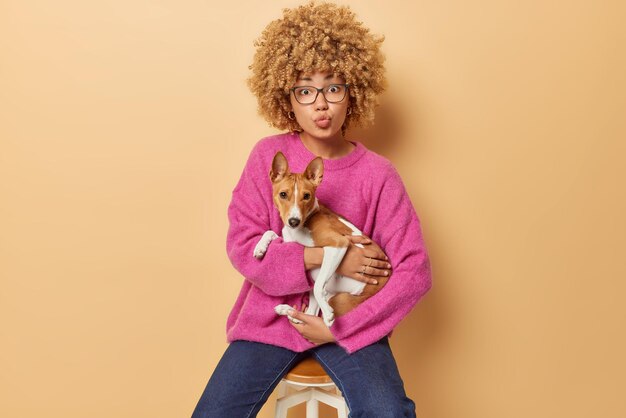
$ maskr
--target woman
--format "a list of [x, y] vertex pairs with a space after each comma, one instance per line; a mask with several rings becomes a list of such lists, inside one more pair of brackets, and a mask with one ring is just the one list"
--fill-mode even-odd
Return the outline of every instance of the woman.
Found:
[[[230, 344], [211, 377], [192, 418], [246, 418], [255, 416], [280, 380], [297, 362], [310, 355], [318, 360], [338, 386], [347, 402], [351, 417], [415, 417], [415, 404], [406, 395], [388, 340], [394, 328], [431, 286], [430, 266], [417, 216], [398, 173], [390, 162], [358, 142], [344, 139], [345, 129], [354, 124], [366, 125], [373, 120], [377, 97], [385, 88], [383, 60], [379, 47], [384, 38], [372, 36], [348, 8], [329, 4], [309, 4], [292, 9], [285, 9], [282, 18], [270, 23], [257, 42], [249, 85], [259, 102], [259, 112], [274, 126], [289, 133], [263, 138], [254, 147], [233, 193], [228, 212], [230, 224], [227, 239], [227, 252], [234, 266], [245, 278], [241, 291], [227, 320], [227, 339]], [[351, 237], [352, 243], [364, 243], [364, 249], [351, 245], [338, 269], [340, 274], [373, 284], [377, 277], [391, 275], [387, 283], [377, 294], [346, 314], [337, 318], [330, 329], [321, 318], [294, 311], [292, 316], [304, 322], [298, 325], [275, 313], [272, 308], [280, 303], [303, 308], [313, 284], [306, 271], [321, 266], [322, 248], [310, 248], [278, 238], [271, 243], [262, 259], [253, 258], [253, 250], [263, 233], [270, 229], [280, 235], [283, 224], [272, 202], [272, 186], [268, 175], [273, 156], [280, 150], [287, 158], [292, 172], [301, 172], [316, 155], [324, 158], [324, 179], [316, 193], [317, 198], [332, 210], [343, 215], [371, 238]]]

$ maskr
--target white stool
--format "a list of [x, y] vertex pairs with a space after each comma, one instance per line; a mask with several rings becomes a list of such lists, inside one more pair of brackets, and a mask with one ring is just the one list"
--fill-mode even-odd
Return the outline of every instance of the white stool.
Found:
[[313, 357], [308, 357], [294, 367], [281, 381], [278, 386], [278, 398], [276, 404], [275, 418], [287, 418], [287, 413], [288, 409], [296, 405], [306, 402], [306, 418], [318, 418], [318, 401], [326, 404], [336, 409], [338, 418], [347, 418], [349, 411], [345, 401], [339, 390], [328, 375], [317, 361]]

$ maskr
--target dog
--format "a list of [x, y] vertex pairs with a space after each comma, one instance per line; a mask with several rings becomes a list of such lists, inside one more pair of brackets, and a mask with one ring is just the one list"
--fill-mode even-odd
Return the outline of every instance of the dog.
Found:
[[[347, 220], [318, 202], [315, 193], [322, 180], [324, 168], [322, 157], [317, 157], [310, 162], [303, 173], [290, 173], [287, 160], [283, 153], [279, 151], [274, 157], [269, 175], [273, 189], [273, 201], [279, 212], [284, 225], [282, 235], [284, 242], [297, 242], [308, 247], [323, 247], [324, 255], [320, 268], [310, 270], [310, 274], [315, 283], [310, 293], [309, 305], [305, 313], [318, 316], [320, 309], [325, 324], [330, 328], [334, 322], [335, 318], [345, 314], [378, 292], [388, 282], [389, 276], [377, 278], [378, 285], [364, 283], [335, 272], [352, 242], [345, 235], [362, 235], [361, 231]], [[265, 232], [254, 249], [254, 257], [259, 259], [264, 256], [272, 240], [279, 236], [270, 230]], [[282, 304], [275, 307], [276, 314], [288, 316], [289, 305]], [[290, 317], [291, 322], [302, 322]], [[358, 242], [356, 245], [363, 248]]]

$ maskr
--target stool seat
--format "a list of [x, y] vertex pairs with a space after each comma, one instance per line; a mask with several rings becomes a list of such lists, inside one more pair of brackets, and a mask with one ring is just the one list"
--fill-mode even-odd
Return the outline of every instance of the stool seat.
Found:
[[331, 379], [319, 363], [312, 357], [307, 357], [288, 372], [284, 379], [294, 382], [308, 384], [316, 384], [333, 383], [332, 379]]
[[306, 403], [306, 418], [319, 418], [318, 402], [321, 402], [337, 410], [337, 418], [347, 418], [349, 411], [346, 402], [339, 389], [314, 357], [306, 357], [292, 368], [280, 381], [278, 387], [278, 397], [276, 403], [275, 418], [287, 418], [288, 409], [299, 404]]

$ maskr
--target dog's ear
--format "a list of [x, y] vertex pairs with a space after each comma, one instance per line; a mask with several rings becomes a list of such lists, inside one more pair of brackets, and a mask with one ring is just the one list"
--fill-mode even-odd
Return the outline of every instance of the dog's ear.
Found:
[[317, 157], [311, 161], [308, 165], [305, 171], [305, 177], [310, 181], [317, 187], [321, 183], [323, 176], [324, 167], [323, 165], [323, 161], [321, 157]]
[[278, 151], [274, 157], [272, 163], [272, 167], [269, 174], [270, 180], [274, 183], [284, 178], [289, 173], [289, 169], [287, 160], [285, 156], [284, 156], [282, 152]]

